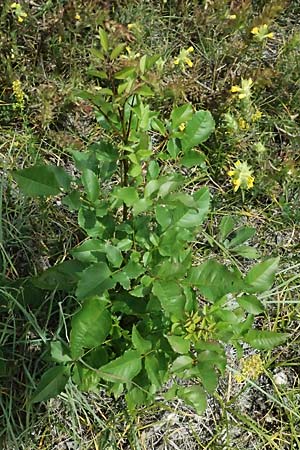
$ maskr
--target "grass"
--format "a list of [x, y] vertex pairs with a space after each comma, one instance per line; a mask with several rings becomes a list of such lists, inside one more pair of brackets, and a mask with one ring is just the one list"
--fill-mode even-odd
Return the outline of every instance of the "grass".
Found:
[[[0, 171], [1, 175], [0, 248], [2, 286], [0, 292], [0, 411], [0, 446], [8, 450], [76, 448], [91, 449], [261, 449], [279, 450], [300, 448], [299, 409], [299, 375], [300, 225], [300, 175], [299, 70], [300, 36], [298, 28], [300, 8], [296, 1], [251, 1], [229, 2], [218, 0], [198, 2], [186, 0], [178, 2], [148, 1], [104, 2], [80, 1], [67, 4], [59, 0], [20, 2], [29, 16], [19, 24], [10, 9], [11, 2], [5, 0], [0, 19], [0, 44], [3, 57], [0, 63], [1, 98], [0, 105]], [[217, 122], [216, 133], [202, 149], [206, 156], [207, 171], [200, 181], [208, 184], [213, 194], [213, 215], [194, 249], [200, 257], [214, 253], [221, 258], [231, 258], [244, 268], [249, 267], [249, 261], [229, 255], [218, 244], [218, 226], [223, 215], [233, 214], [238, 223], [253, 226], [258, 230], [251, 242], [264, 255], [281, 255], [281, 267], [274, 289], [261, 297], [268, 307], [266, 315], [259, 318], [259, 326], [292, 334], [287, 344], [263, 355], [266, 367], [264, 375], [255, 382], [238, 385], [230, 369], [202, 418], [178, 401], [164, 405], [159, 397], [153, 407], [140, 410], [130, 416], [121, 400], [115, 402], [103, 393], [84, 394], [69, 384], [65, 393], [44, 405], [32, 406], [28, 401], [48, 361], [44, 358], [50, 340], [64, 331], [73, 309], [72, 293], [66, 299], [45, 291], [41, 294], [28, 285], [27, 278], [64, 259], [75, 243], [81, 240], [76, 221], [60, 203], [25, 199], [17, 190], [11, 178], [11, 170], [46, 160], [60, 164], [72, 171], [67, 149], [82, 149], [101, 135], [88, 104], [77, 102], [74, 90], [95, 83], [87, 71], [91, 61], [90, 48], [96, 43], [96, 27], [102, 23], [115, 39], [122, 39], [134, 52], [149, 53], [159, 52], [171, 60], [183, 49], [193, 45], [193, 66], [183, 72], [167, 63], [162, 81], [165, 93], [162, 115], [174, 103], [189, 101], [196, 107], [210, 109]], [[254, 188], [244, 196], [233, 192], [227, 172], [238, 159], [249, 162], [255, 174]], [[229, 93], [232, 87], [251, 77], [254, 81], [249, 107]], [[25, 109], [16, 108], [11, 82], [20, 78], [25, 95]], [[253, 27], [265, 23], [273, 33], [275, 38], [257, 42], [251, 33]], [[249, 109], [261, 111], [262, 117], [256, 121], [250, 121]], [[235, 352], [229, 349], [233, 371], [238, 369]], [[278, 385], [278, 372], [287, 383]], [[137, 26], [128, 31], [128, 22]]]

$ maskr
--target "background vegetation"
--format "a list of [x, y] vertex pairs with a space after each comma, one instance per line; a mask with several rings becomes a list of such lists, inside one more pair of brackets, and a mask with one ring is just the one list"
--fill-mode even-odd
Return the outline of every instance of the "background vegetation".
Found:
[[[299, 31], [300, 7], [296, 0], [249, 1], [126, 1], [122, 2], [37, 0], [14, 4], [5, 0], [0, 17], [1, 68], [0, 135], [1, 199], [0, 248], [1, 253], [0, 328], [1, 357], [0, 362], [2, 423], [0, 430], [3, 447], [9, 449], [65, 449], [76, 448], [115, 449], [228, 448], [251, 449], [299, 449], [299, 306], [300, 228], [299, 113], [300, 97], [299, 74], [300, 35]], [[210, 109], [216, 122], [216, 132], [200, 149], [206, 154], [202, 170], [192, 169], [185, 174], [201, 186], [208, 185], [213, 195], [213, 210], [195, 248], [195, 257], [201, 262], [213, 254], [223, 261], [233, 260], [246, 270], [252, 262], [228, 252], [218, 241], [218, 226], [222, 217], [234, 214], [237, 225], [247, 224], [256, 228], [256, 234], [250, 241], [262, 256], [281, 256], [280, 269], [275, 287], [266, 296], [267, 314], [257, 318], [258, 327], [292, 334], [286, 345], [263, 354], [264, 372], [255, 383], [238, 384], [230, 370], [220, 383], [217, 394], [210, 399], [206, 413], [201, 418], [179, 401], [167, 403], [158, 397], [154, 406], [129, 415], [121, 398], [117, 402], [103, 394], [84, 394], [71, 385], [60, 397], [40, 406], [33, 406], [28, 402], [46, 366], [48, 342], [65, 329], [65, 324], [73, 310], [73, 296], [63, 296], [54, 290], [43, 293], [26, 288], [25, 278], [67, 259], [70, 249], [84, 238], [78, 228], [76, 217], [69, 213], [59, 198], [50, 201], [28, 199], [19, 192], [11, 176], [12, 170], [45, 161], [63, 166], [73, 174], [75, 170], [69, 158], [69, 149], [83, 150], [106, 133], [95, 120], [91, 105], [75, 96], [76, 90], [97, 85], [89, 70], [96, 63], [90, 49], [98, 43], [97, 29], [100, 24], [114, 40], [125, 42], [129, 52], [144, 54], [160, 53], [167, 60], [160, 83], [163, 88], [162, 114], [168, 114], [173, 104], [190, 102], [198, 109]], [[238, 160], [249, 164], [255, 177], [252, 189], [235, 192], [229, 172]], [[192, 63], [175, 64], [181, 50], [195, 48], [187, 56]], [[247, 87], [241, 80], [247, 81], [252, 96], [239, 98]], [[236, 354], [228, 348], [233, 368], [237, 368]]]

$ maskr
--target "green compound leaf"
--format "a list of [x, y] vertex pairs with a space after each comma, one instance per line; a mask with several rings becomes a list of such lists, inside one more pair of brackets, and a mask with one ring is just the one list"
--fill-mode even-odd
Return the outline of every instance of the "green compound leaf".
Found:
[[111, 278], [111, 272], [106, 264], [102, 262], [100, 262], [89, 267], [80, 274], [80, 280], [77, 287], [76, 294], [79, 299], [83, 299], [95, 295], [101, 295], [108, 289], [112, 288], [116, 284]]
[[271, 288], [275, 277], [275, 274], [278, 268], [279, 262], [279, 257], [274, 258], [270, 258], [262, 262], [257, 264], [250, 270], [245, 279], [245, 282], [250, 286], [247, 288], [247, 292], [252, 293], [258, 293], [266, 291]]
[[38, 402], [45, 401], [56, 396], [63, 391], [67, 382], [69, 378], [69, 367], [67, 366], [59, 365], [51, 368], [44, 373], [31, 400], [32, 403], [36, 403]]
[[141, 371], [142, 367], [141, 361], [141, 357], [140, 353], [136, 350], [128, 350], [121, 356], [101, 367], [100, 375], [104, 380], [113, 382], [118, 383], [126, 383], [132, 380]]
[[67, 190], [70, 186], [71, 178], [61, 167], [43, 165], [40, 165], [12, 172], [12, 174], [17, 183], [24, 194], [33, 197], [57, 195], [61, 192], [61, 189]]
[[207, 405], [206, 396], [206, 395], [201, 386], [195, 385], [196, 386], [184, 387], [180, 387], [177, 391], [177, 396], [183, 400], [189, 405], [193, 407], [199, 415], [203, 413], [205, 410]]
[[101, 345], [105, 340], [111, 328], [111, 318], [110, 314], [107, 310], [107, 301], [98, 297], [92, 297], [85, 301], [81, 309], [76, 313], [72, 319], [72, 326], [70, 342], [71, 353], [73, 358], [75, 359], [82, 356], [84, 347], [90, 349]]
[[195, 113], [193, 117], [187, 123], [184, 133], [182, 141], [182, 147], [184, 151], [188, 150], [206, 141], [213, 131], [214, 131], [215, 125], [214, 119], [209, 111], [202, 110]]
[[274, 331], [269, 331], [251, 330], [242, 338], [254, 348], [261, 350], [270, 350], [279, 345], [284, 343], [291, 334], [285, 333], [278, 333]]

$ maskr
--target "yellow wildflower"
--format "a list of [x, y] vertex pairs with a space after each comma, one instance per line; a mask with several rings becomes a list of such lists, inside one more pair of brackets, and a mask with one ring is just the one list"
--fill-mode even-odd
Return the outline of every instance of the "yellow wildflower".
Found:
[[127, 26], [128, 30], [132, 31], [133, 33], [137, 32], [135, 33], [141, 33], [142, 31], [142, 30], [141, 26], [137, 23], [129, 23]]
[[256, 121], [260, 120], [260, 119], [262, 116], [262, 112], [259, 110], [256, 111], [256, 112], [252, 114], [251, 118], [252, 122], [256, 122]]
[[193, 63], [189, 56], [189, 54], [193, 52], [194, 50], [195, 49], [191, 46], [187, 49], [182, 49], [179, 54], [178, 57], [174, 58], [174, 62], [173, 60], [174, 65], [179, 65], [182, 71], [183, 69], [184, 71], [185, 65], [186, 65], [190, 67], [193, 67]]
[[184, 122], [180, 124], [179, 127], [178, 127], [181, 132], [184, 131], [185, 127], [186, 129], [186, 125]]
[[80, 21], [81, 19], [81, 17], [79, 13], [77, 12], [74, 18], [75, 18], [76, 21]]
[[264, 367], [263, 362], [260, 355], [256, 354], [253, 355], [243, 359], [242, 358], [240, 362], [241, 368], [241, 372], [235, 376], [236, 381], [241, 382], [246, 381], [244, 380], [249, 379], [256, 380], [264, 371]]
[[10, 7], [12, 11], [16, 17], [19, 23], [22, 23], [27, 16], [27, 13], [23, 10], [21, 5], [18, 3], [15, 2], [11, 4]]
[[240, 118], [238, 121], [239, 128], [243, 130], [248, 130], [250, 126], [249, 125], [245, 120], [246, 119]]
[[253, 80], [250, 78], [248, 79], [242, 79], [241, 82], [241, 86], [235, 85], [231, 87], [230, 92], [233, 93], [238, 93], [238, 98], [241, 99], [249, 99], [251, 95], [251, 88], [253, 84]]
[[273, 32], [269, 32], [267, 23], [262, 25], [253, 27], [251, 31], [251, 32], [254, 36], [255, 39], [259, 41], [262, 41], [268, 38], [272, 39], [273, 37], [274, 39], [274, 34]]
[[228, 11], [225, 16], [226, 19], [230, 20], [234, 20], [238, 17], [237, 16], [236, 14], [230, 14]]
[[20, 80], [14, 80], [12, 84], [13, 93], [16, 100], [16, 103], [14, 104], [14, 108], [20, 108], [21, 110], [24, 109], [24, 105], [25, 101], [24, 102], [25, 97], [24, 90], [23, 92], [22, 86]]
[[249, 189], [253, 187], [254, 180], [255, 180], [254, 176], [252, 176], [252, 171], [251, 169], [246, 162], [236, 161], [238, 162], [234, 163], [234, 168], [228, 171], [228, 176], [231, 177], [233, 186], [234, 188], [234, 192], [236, 192], [241, 186], [241, 189]]

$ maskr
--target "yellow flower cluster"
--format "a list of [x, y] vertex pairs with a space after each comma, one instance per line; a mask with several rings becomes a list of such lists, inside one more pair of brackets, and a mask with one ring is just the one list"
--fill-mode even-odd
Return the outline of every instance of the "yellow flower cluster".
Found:
[[257, 27], [252, 28], [251, 32], [254, 36], [255, 39], [259, 41], [262, 41], [268, 38], [272, 39], [273, 37], [274, 39], [274, 34], [273, 32], [269, 32], [267, 24], [264, 24]]
[[239, 188], [244, 189], [249, 189], [253, 187], [254, 179], [256, 179], [252, 175], [252, 171], [246, 162], [242, 162], [238, 161], [234, 164], [234, 168], [228, 171], [228, 174], [231, 178], [234, 188], [235, 193]]
[[27, 13], [23, 10], [21, 5], [18, 3], [15, 2], [10, 5], [10, 7], [11, 9], [17, 18], [18, 22], [21, 23], [22, 23], [27, 16]]
[[260, 355], [256, 354], [253, 355], [242, 359], [240, 363], [241, 368], [241, 372], [240, 373], [235, 375], [235, 377], [236, 381], [240, 383], [246, 381], [244, 380], [249, 379], [256, 380], [264, 371], [264, 367], [263, 362]]
[[79, 13], [77, 12], [74, 17], [77, 22], [78, 20], [78, 23], [81, 19], [81, 17]]
[[186, 125], [184, 122], [180, 124], [179, 127], [178, 127], [181, 132], [183, 132], [185, 130], [186, 126]]
[[200, 316], [197, 311], [188, 315], [188, 317], [184, 325], [186, 335], [185, 333], [184, 339], [189, 340], [196, 342], [200, 339], [206, 341], [211, 338], [211, 336], [214, 330], [216, 325], [213, 323], [211, 323], [208, 316], [206, 316], [206, 312], [204, 308], [204, 317]]
[[241, 118], [239, 118], [238, 121], [239, 128], [242, 130], [248, 130], [250, 127], [249, 123], [247, 123], [245, 119]]
[[179, 65], [182, 70], [184, 70], [186, 64], [189, 68], [193, 67], [193, 63], [190, 58], [189, 56], [194, 50], [194, 48], [192, 46], [187, 49], [182, 49], [179, 54], [174, 60], [174, 64], [177, 65]]
[[242, 79], [241, 82], [241, 86], [235, 85], [231, 87], [231, 93], [238, 94], [238, 98], [241, 99], [250, 99], [251, 93], [251, 88], [253, 84], [253, 80], [250, 78], [248, 79]]
[[251, 118], [252, 122], [256, 122], [260, 120], [262, 116], [262, 112], [260, 110], [256, 110], [256, 112], [252, 114]]
[[13, 80], [12, 86], [14, 97], [15, 95], [16, 102], [14, 106], [15, 108], [19, 108], [22, 110], [24, 109], [25, 99], [24, 90], [23, 92], [22, 86], [20, 80], [15, 80], [14, 82]]

